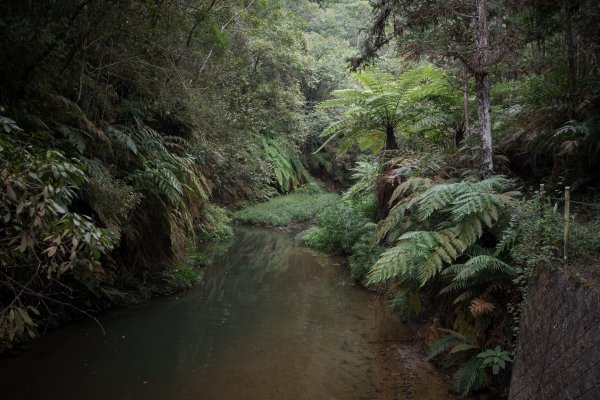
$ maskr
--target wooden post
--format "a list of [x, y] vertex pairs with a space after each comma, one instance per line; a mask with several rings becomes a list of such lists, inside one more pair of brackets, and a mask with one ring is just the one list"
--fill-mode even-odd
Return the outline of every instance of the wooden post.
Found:
[[570, 187], [565, 187], [565, 196], [564, 219], [564, 262], [568, 261], [568, 245], [569, 235], [570, 213]]
[[545, 186], [544, 184], [540, 184], [539, 194], [540, 198], [540, 203], [542, 207], [542, 213], [543, 213], [545, 202]]

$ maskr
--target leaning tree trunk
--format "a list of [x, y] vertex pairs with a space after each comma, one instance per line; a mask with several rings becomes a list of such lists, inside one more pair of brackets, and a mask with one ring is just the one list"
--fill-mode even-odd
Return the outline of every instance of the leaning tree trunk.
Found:
[[482, 171], [485, 177], [493, 174], [493, 150], [491, 128], [491, 109], [490, 88], [487, 56], [489, 41], [489, 31], [487, 22], [486, 5], [486, 0], [477, 0], [478, 27], [477, 60], [477, 70], [475, 73], [477, 97], [478, 109], [478, 119], [481, 138], [482, 160]]

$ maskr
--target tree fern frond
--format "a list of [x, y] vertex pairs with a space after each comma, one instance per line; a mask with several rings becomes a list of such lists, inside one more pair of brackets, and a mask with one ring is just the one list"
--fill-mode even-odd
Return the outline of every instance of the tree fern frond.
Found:
[[511, 276], [514, 274], [514, 270], [511, 266], [492, 256], [485, 255], [481, 255], [472, 258], [465, 263], [465, 268], [456, 276], [455, 280], [466, 280], [485, 271], [496, 271]]
[[372, 267], [367, 276], [368, 284], [376, 284], [388, 282], [393, 279], [397, 279], [406, 281], [416, 279], [414, 272], [411, 270], [414, 253], [414, 246], [409, 242], [403, 242], [384, 252]]
[[389, 235], [392, 230], [396, 229], [405, 215], [407, 208], [406, 204], [402, 203], [398, 203], [390, 210], [387, 217], [379, 223], [378, 228], [375, 235], [375, 239], [376, 243], [382, 242], [385, 237]]
[[401, 196], [403, 196], [408, 193], [408, 194], [419, 193], [424, 191], [428, 189], [432, 186], [432, 180], [429, 178], [417, 177], [413, 177], [401, 183], [394, 191], [390, 198], [389, 203], [391, 204], [395, 201]]
[[478, 215], [471, 215], [462, 219], [457, 225], [452, 228], [461, 239], [467, 247], [471, 245], [477, 241], [483, 234], [483, 227], [480, 219]]
[[469, 309], [474, 316], [479, 316], [490, 313], [495, 309], [495, 305], [487, 299], [482, 297], [472, 299]]
[[457, 187], [457, 184], [453, 183], [446, 183], [433, 186], [426, 190], [421, 196], [418, 202], [419, 207], [418, 211], [419, 219], [423, 221], [429, 218], [436, 212], [448, 208], [452, 203], [454, 199]]
[[381, 283], [396, 278], [402, 280], [417, 279], [422, 286], [438, 274], [441, 270], [444, 264], [453, 261], [464, 249], [464, 244], [456, 238], [455, 233], [449, 230], [439, 232], [425, 231], [414, 231], [403, 234], [399, 239], [396, 246], [386, 251], [374, 265], [369, 276], [369, 283]]

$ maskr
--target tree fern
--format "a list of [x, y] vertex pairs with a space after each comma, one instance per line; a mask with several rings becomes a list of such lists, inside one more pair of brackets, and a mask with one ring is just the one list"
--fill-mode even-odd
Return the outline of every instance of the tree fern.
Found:
[[423, 65], [405, 69], [397, 77], [379, 68], [370, 68], [355, 74], [354, 77], [361, 87], [334, 91], [333, 98], [320, 103], [319, 107], [324, 109], [335, 108], [346, 108], [343, 119], [332, 124], [324, 130], [321, 136], [329, 138], [317, 151], [319, 151], [336, 137], [342, 138], [339, 153], [347, 151], [354, 143], [364, 150], [368, 149], [377, 152], [385, 147], [391, 139], [395, 144], [395, 134], [403, 134], [408, 136], [417, 129], [422, 130], [435, 128], [443, 118], [432, 112], [431, 102], [434, 97], [453, 90], [447, 84], [443, 71], [430, 65]]
[[[414, 206], [417, 219], [416, 224], [429, 230], [407, 232], [401, 235], [394, 246], [383, 254], [373, 267], [369, 278], [371, 283], [380, 283], [396, 279], [403, 280], [416, 278], [422, 286], [438, 275], [446, 265], [450, 264], [460, 256], [483, 235], [484, 227], [492, 227], [498, 220], [504, 210], [512, 205], [517, 192], [498, 192], [509, 189], [511, 181], [501, 176], [494, 176], [478, 182], [469, 181], [431, 185], [431, 181], [424, 179], [410, 180], [402, 184], [395, 192], [396, 197], [424, 187], [428, 187], [424, 192], [418, 193], [406, 203], [401, 203], [392, 208], [387, 218], [380, 223], [376, 237], [380, 240], [388, 236], [404, 223], [408, 204]], [[471, 271], [473, 276], [481, 269], [489, 268], [506, 272], [511, 268], [498, 261], [492, 261], [490, 257], [482, 255], [470, 259], [466, 271]], [[464, 272], [466, 278], [469, 272]]]

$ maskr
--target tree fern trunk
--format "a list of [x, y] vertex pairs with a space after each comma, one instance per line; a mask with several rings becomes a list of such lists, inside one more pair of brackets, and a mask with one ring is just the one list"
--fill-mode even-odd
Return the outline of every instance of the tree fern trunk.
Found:
[[398, 149], [398, 146], [395, 137], [395, 131], [393, 127], [387, 127], [386, 132], [386, 145], [385, 149], [388, 150], [393, 150]]

